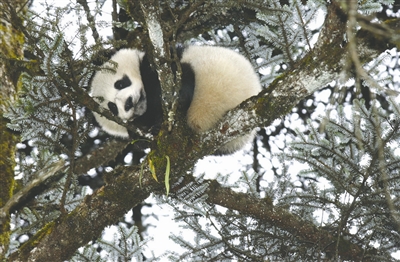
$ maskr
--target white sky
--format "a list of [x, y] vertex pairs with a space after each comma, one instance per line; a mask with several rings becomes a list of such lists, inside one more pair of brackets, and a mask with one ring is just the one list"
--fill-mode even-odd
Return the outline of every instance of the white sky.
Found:
[[[153, 216], [149, 216], [149, 218], [145, 219], [144, 223], [150, 225], [146, 234], [154, 240], [149, 241], [144, 253], [148, 256], [160, 257], [167, 250], [178, 250], [181, 248], [169, 239], [172, 232], [182, 232], [178, 222], [173, 221], [173, 210], [169, 205], [154, 205], [150, 208], [144, 207], [142, 211], [144, 215], [157, 214], [158, 221]], [[220, 173], [223, 174], [230, 174], [231, 184], [241, 176], [243, 171], [247, 171], [247, 166], [251, 164], [253, 160], [251, 154], [244, 154], [242, 150], [232, 155], [220, 157], [205, 157], [196, 164], [195, 171], [197, 175], [204, 173], [206, 174], [205, 179], [211, 179], [215, 177]], [[263, 183], [272, 182], [273, 178], [272, 173], [267, 170], [271, 168], [270, 155], [266, 152], [262, 152], [265, 158], [260, 158], [260, 162], [266, 172]], [[64, 6], [68, 1], [49, 0], [51, 1], [39, 0], [35, 0], [33, 7], [39, 14], [43, 12], [43, 8], [41, 3], [46, 2], [58, 6]], [[107, 23], [111, 24], [111, 0], [107, 0], [103, 9], [104, 12], [100, 19], [108, 19]], [[116, 227], [109, 227], [104, 230], [103, 238], [110, 241], [116, 231]], [[105, 38], [112, 35], [111, 26], [99, 30], [100, 35]], [[75, 29], [64, 31], [67, 40], [78, 41], [74, 36]], [[72, 12], [64, 18], [66, 22], [77, 23], [76, 13]], [[322, 23], [324, 18], [324, 14], [322, 11], [315, 20], [315, 27], [318, 28]], [[292, 166], [289, 172], [295, 176], [304, 166]], [[323, 91], [318, 99], [326, 100], [329, 95], [328, 90], [325, 94]], [[316, 114], [321, 115], [327, 110], [323, 107], [317, 108]], [[155, 199], [151, 198], [146, 201], [155, 204]], [[189, 238], [193, 238], [193, 233], [189, 233], [185, 232]], [[395, 254], [395, 258], [400, 258], [400, 251]], [[316, 43], [317, 36], [314, 36], [311, 42]], [[248, 145], [245, 151], [250, 150], [252, 146]], [[280, 149], [276, 147], [274, 151], [278, 152]], [[91, 33], [89, 30], [88, 35], [90, 40]], [[75, 48], [79, 48], [80, 44], [76, 44]], [[125, 217], [130, 217], [128, 213]], [[294, 118], [292, 122], [296, 122]], [[282, 147], [284, 143], [281, 141]]]

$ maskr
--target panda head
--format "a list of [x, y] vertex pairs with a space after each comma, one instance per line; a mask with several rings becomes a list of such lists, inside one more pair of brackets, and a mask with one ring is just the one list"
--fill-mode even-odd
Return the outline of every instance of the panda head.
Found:
[[[113, 55], [110, 60], [114, 62], [107, 62], [103, 65], [101, 70], [94, 75], [91, 85], [91, 95], [101, 106], [109, 110], [124, 121], [132, 120], [136, 117], [143, 115], [147, 109], [147, 104], [146, 95], [142, 81], [140, 71], [140, 63], [144, 55], [142, 52], [132, 49], [122, 49]], [[101, 127], [109, 134], [126, 138], [129, 136], [126, 128], [96, 113], [93, 114]]]

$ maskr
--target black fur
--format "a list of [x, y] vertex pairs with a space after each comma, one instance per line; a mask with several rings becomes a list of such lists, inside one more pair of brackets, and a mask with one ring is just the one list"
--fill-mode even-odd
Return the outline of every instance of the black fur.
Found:
[[176, 51], [177, 57], [178, 55], [179, 60], [182, 59], [183, 53], [185, 51], [185, 47], [183, 45], [179, 44], [178, 44], [175, 49]]
[[118, 109], [115, 103], [111, 102], [108, 102], [108, 107], [111, 112], [116, 116], [118, 116]]
[[117, 51], [117, 50], [113, 48], [114, 49], [103, 49], [95, 53], [92, 58], [92, 63], [97, 66], [101, 66], [102, 65], [110, 59]]
[[186, 112], [190, 106], [191, 103], [193, 98], [195, 85], [195, 75], [193, 70], [190, 64], [186, 63], [182, 63], [181, 65], [182, 71], [181, 88], [179, 94], [179, 110], [181, 110], [186, 113]]
[[141, 116], [137, 117], [133, 122], [134, 125], [140, 128], [148, 130], [148, 129], [152, 128], [152, 133], [157, 133], [162, 122], [162, 118], [161, 93], [161, 88], [157, 72], [151, 68], [147, 55], [145, 55], [142, 60], [140, 64], [140, 70], [142, 81], [146, 95], [147, 103], [147, 109], [145, 113]]
[[131, 85], [132, 83], [128, 76], [126, 75], [124, 75], [122, 79], [115, 82], [114, 84], [114, 88], [118, 90], [121, 90]]
[[[142, 60], [140, 66], [140, 72], [146, 95], [147, 103], [147, 109], [144, 114], [133, 121], [133, 124], [139, 128], [147, 130], [151, 128], [152, 133], [155, 134], [159, 131], [162, 121], [162, 115], [163, 117], [161, 102], [161, 87], [157, 73], [151, 66], [147, 55], [145, 55]], [[190, 106], [193, 97], [195, 85], [195, 76], [190, 64], [183, 63], [181, 64], [182, 72], [182, 77], [181, 81], [182, 85], [179, 94], [179, 105], [178, 109], [186, 114], [186, 112]], [[177, 47], [177, 54], [180, 59], [182, 57], [183, 47]], [[176, 74], [176, 66], [172, 69]]]
[[125, 111], [129, 111], [130, 109], [134, 107], [134, 106], [133, 102], [132, 97], [129, 97], [125, 102], [125, 103], [124, 107]]
[[[194, 72], [190, 64], [186, 63], [181, 63], [182, 76], [181, 79], [181, 87], [179, 93], [179, 99], [178, 101], [179, 105], [178, 109], [185, 113], [186, 113], [192, 101], [194, 93], [195, 83], [195, 77]], [[181, 60], [185, 49], [184, 45], [177, 45], [175, 49], [177, 57]], [[176, 76], [177, 66], [173, 62], [172, 67], [173, 72]], [[172, 49], [171, 52], [172, 54]]]

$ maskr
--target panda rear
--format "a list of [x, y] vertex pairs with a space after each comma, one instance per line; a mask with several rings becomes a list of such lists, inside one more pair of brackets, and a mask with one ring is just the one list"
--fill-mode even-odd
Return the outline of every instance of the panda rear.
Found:
[[[186, 115], [188, 126], [196, 132], [200, 133], [211, 129], [222, 119], [226, 112], [234, 108], [249, 97], [256, 95], [262, 90], [258, 77], [249, 61], [238, 53], [226, 48], [206, 46], [191, 46], [183, 50], [181, 61], [182, 73], [182, 84], [179, 101], [181, 110], [188, 110]], [[106, 71], [98, 71], [93, 78], [91, 92], [100, 105], [111, 110], [116, 115], [127, 121], [135, 118], [133, 124], [142, 128], [148, 128], [160, 125], [162, 119], [161, 98], [161, 89], [157, 74], [151, 67], [145, 55], [140, 51], [133, 49], [124, 49], [117, 52], [111, 59], [118, 64], [115, 75]], [[103, 129], [112, 135], [128, 138], [129, 136], [127, 129], [95, 113], [96, 120]], [[254, 137], [254, 131], [229, 142], [220, 148], [216, 153], [221, 154], [227, 154], [232, 153], [240, 149]], [[135, 103], [142, 102], [145, 98], [146, 109], [143, 113]], [[104, 97], [103, 101], [98, 97]]]

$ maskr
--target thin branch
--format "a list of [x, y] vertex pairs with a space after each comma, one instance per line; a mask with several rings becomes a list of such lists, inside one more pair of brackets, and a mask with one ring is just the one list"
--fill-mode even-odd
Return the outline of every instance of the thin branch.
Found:
[[[35, 175], [32, 177], [38, 177], [19, 191], [8, 201], [4, 207], [0, 209], [0, 224], [7, 215], [16, 210], [24, 204], [22, 203], [28, 202], [44, 192], [63, 177], [68, 167], [63, 168], [65, 164], [64, 160], [60, 160], [53, 163], [41, 170]], [[91, 169], [114, 160], [117, 155], [124, 149], [129, 142], [128, 141], [114, 140], [110, 140], [101, 147], [76, 160], [75, 163], [75, 168], [74, 175], [84, 174]]]
[[90, 9], [86, 0], [77, 0], [77, 4], [78, 2], [83, 8], [86, 14], [86, 17], [89, 23], [89, 27], [90, 27], [92, 31], [92, 35], [96, 43], [96, 44], [101, 45], [100, 37], [96, 27], [95, 24], [95, 20], [94, 16], [90, 13]]
[[[326, 40], [316, 46], [312, 53], [302, 59], [293, 70], [289, 71], [271, 84], [259, 97], [253, 98], [241, 104], [238, 109], [230, 111], [227, 116], [218, 127], [202, 136], [201, 150], [198, 152], [175, 149], [183, 147], [169, 142], [180, 141], [178, 132], [172, 132], [158, 137], [154, 144], [169, 145], [164, 147], [154, 147], [151, 154], [159, 159], [165, 159], [165, 155], [174, 156], [171, 160], [171, 171], [175, 174], [171, 178], [170, 184], [175, 184], [182, 175], [192, 168], [199, 158], [211, 152], [217, 141], [225, 142], [238, 136], [243, 130], [250, 130], [257, 126], [263, 126], [271, 124], [273, 120], [288, 113], [296, 103], [311, 93], [338, 77], [346, 60], [347, 53], [341, 48], [342, 38], [345, 28], [345, 21], [333, 18], [341, 12], [338, 7], [330, 4], [328, 11], [331, 20], [325, 26], [324, 33], [333, 32], [333, 35], [324, 35], [319, 39]], [[72, 256], [76, 249], [98, 236], [106, 226], [115, 223], [126, 211], [140, 203], [153, 192], [164, 192], [164, 184], [156, 182], [147, 170], [142, 175], [137, 167], [119, 167], [108, 178], [109, 183], [91, 196], [87, 196], [81, 204], [69, 214], [58, 219], [39, 232], [10, 257], [10, 259], [45, 261], [65, 260]], [[329, 241], [333, 241], [332, 236], [323, 231], [316, 230], [314, 226], [304, 223], [286, 211], [278, 209], [279, 214], [272, 210], [273, 206], [257, 201], [248, 203], [246, 199], [255, 200], [247, 195], [233, 192], [213, 184], [217, 191], [209, 198], [211, 203], [225, 205], [250, 216], [254, 216], [263, 219], [261, 215], [269, 215], [265, 219], [277, 224], [282, 229], [292, 233], [301, 238], [316, 242], [324, 240], [329, 251]], [[386, 49], [392, 47], [387, 42], [374, 48], [365, 50], [365, 38], [357, 38], [359, 46], [364, 48], [362, 55], [365, 60], [372, 59]], [[360, 257], [361, 248], [348, 242], [350, 248], [347, 254], [343, 254], [344, 258]], [[165, 170], [161, 162], [156, 164], [157, 170]], [[76, 97], [77, 101], [85, 101], [85, 97]], [[142, 176], [142, 189], [139, 181]], [[235, 125], [238, 121], [242, 125]], [[158, 180], [163, 180], [161, 175]]]
[[304, 21], [300, 8], [297, 2], [296, 1], [295, 5], [298, 17], [301, 22], [301, 29], [303, 33], [305, 39], [309, 48], [309, 50], [312, 50], [312, 46], [311, 45], [310, 40], [307, 34], [307, 25]]
[[47, 185], [52, 183], [52, 181], [57, 180], [63, 175], [63, 170], [64, 172], [66, 168], [64, 159], [60, 159], [59, 161], [51, 163], [47, 166], [45, 168], [41, 169], [32, 181], [15, 194], [12, 197], [0, 210], [0, 223], [2, 223], [4, 218], [17, 206], [32, 196], [32, 193], [39, 188]]
[[[359, 80], [362, 79], [368, 83], [368, 86], [385, 93], [392, 94], [398, 94], [398, 93], [384, 88], [379, 85], [366, 71], [363, 67], [358, 55], [356, 34], [357, 18], [356, 20], [358, 5], [357, 0], [350, 0], [348, 7], [349, 8], [348, 13], [348, 24], [347, 28], [346, 33], [348, 40], [348, 48], [350, 56], [355, 68], [357, 76], [356, 80], [356, 86], [359, 91], [361, 88]], [[348, 72], [351, 65], [349, 64], [345, 68]], [[398, 36], [394, 38], [398, 40]], [[377, 33], [381, 33], [380, 31]]]
[[387, 172], [387, 168], [385, 154], [384, 150], [386, 145], [385, 141], [381, 138], [383, 137], [382, 132], [381, 122], [379, 121], [379, 117], [376, 111], [378, 110], [374, 105], [373, 109], [373, 113], [371, 117], [374, 120], [370, 122], [374, 127], [376, 134], [376, 145], [378, 152], [378, 162], [380, 174], [383, 186], [383, 193], [385, 197], [388, 208], [392, 219], [395, 226], [395, 230], [400, 233], [400, 217], [399, 212], [394, 203], [392, 197], [389, 186], [389, 176]]
[[[248, 194], [235, 192], [228, 188], [223, 187], [215, 181], [210, 181], [209, 191], [207, 191], [208, 197], [207, 202], [211, 204], [217, 204], [227, 208], [239, 211], [242, 215], [250, 216], [258, 219], [290, 233], [301, 241], [312, 246], [316, 245], [325, 246], [324, 252], [329, 253], [336, 253], [336, 246], [331, 244], [337, 242], [337, 236], [333, 235], [329, 232], [318, 228], [314, 225], [290, 213], [285, 209], [274, 206], [265, 199], [261, 199], [249, 196]], [[375, 249], [371, 246], [366, 250], [361, 246], [352, 243], [340, 237], [341, 244], [347, 245], [347, 248], [338, 250], [342, 259], [353, 261], [360, 261], [369, 253], [374, 253]]]

